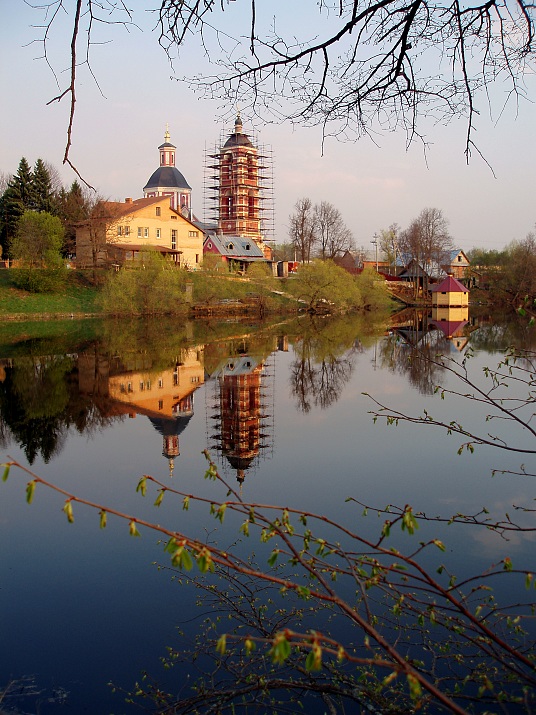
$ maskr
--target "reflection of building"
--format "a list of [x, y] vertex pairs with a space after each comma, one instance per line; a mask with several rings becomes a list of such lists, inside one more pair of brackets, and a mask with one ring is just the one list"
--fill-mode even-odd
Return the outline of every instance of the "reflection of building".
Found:
[[435, 326], [442, 332], [447, 339], [452, 341], [453, 346], [460, 351], [464, 349], [468, 342], [469, 338], [469, 334], [464, 334], [464, 329], [468, 322], [468, 306], [463, 307], [433, 307], [432, 312], [430, 326]]
[[218, 447], [236, 472], [239, 483], [244, 481], [246, 470], [250, 468], [259, 454], [260, 450], [267, 447], [265, 439], [269, 437], [268, 433], [266, 408], [262, 386], [265, 373], [265, 362], [247, 354], [241, 354], [227, 359], [218, 370], [218, 379], [217, 412], [213, 415], [218, 432], [215, 436], [218, 440]]
[[123, 407], [125, 412], [131, 417], [141, 414], [147, 416], [155, 428], [163, 437], [163, 454], [169, 461], [170, 476], [173, 474], [174, 458], [179, 455], [179, 435], [184, 431], [194, 412], [194, 391], [204, 383], [204, 372], [202, 348], [192, 348], [181, 352], [180, 357], [172, 368], [155, 373], [134, 368], [109, 377], [109, 394], [112, 399]]

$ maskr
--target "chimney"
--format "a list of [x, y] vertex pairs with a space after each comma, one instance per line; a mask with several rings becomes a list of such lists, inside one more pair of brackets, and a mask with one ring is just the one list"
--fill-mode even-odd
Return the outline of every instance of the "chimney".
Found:
[[129, 204], [132, 203], [132, 198], [130, 197], [126, 197], [125, 199], [125, 203]]

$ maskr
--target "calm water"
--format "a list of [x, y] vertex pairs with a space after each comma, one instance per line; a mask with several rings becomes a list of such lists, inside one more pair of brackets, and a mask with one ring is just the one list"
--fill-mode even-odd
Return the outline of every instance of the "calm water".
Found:
[[[484, 413], [472, 404], [431, 394], [434, 384], [453, 384], [445, 371], [419, 370], [410, 356], [416, 343], [460, 361], [472, 346], [471, 371], [479, 378], [483, 366], [496, 366], [501, 350], [514, 342], [531, 347], [522, 325], [505, 327], [475, 317], [448, 340], [436, 324], [406, 315], [388, 325], [352, 320], [289, 323], [273, 326], [232, 323], [184, 325], [162, 324], [51, 326], [52, 335], [33, 334], [34, 326], [24, 326], [17, 337], [6, 336], [0, 351], [0, 457], [18, 460], [40, 476], [84, 498], [225, 544], [237, 537], [231, 525], [220, 526], [205, 508], [183, 512], [179, 502], [167, 497], [158, 511], [135, 491], [141, 475], [149, 474], [183, 491], [223, 500], [221, 486], [203, 479], [206, 462], [201, 452], [208, 447], [223, 475], [248, 501], [286, 505], [325, 514], [347, 524], [363, 511], [345, 499], [350, 496], [372, 506], [409, 504], [430, 514], [476, 513], [484, 506], [498, 516], [535, 498], [530, 478], [492, 475], [491, 470], [524, 465], [534, 472], [531, 461], [484, 448], [457, 456], [461, 438], [407, 424], [391, 427], [371, 419], [372, 401], [363, 392], [404, 413], [421, 414], [423, 409], [440, 418], [482, 427]], [[156, 536], [143, 528], [141, 539], [129, 536], [128, 525], [110, 516], [107, 529], [101, 531], [97, 513], [74, 504], [74, 525], [62, 514], [63, 498], [38, 486], [32, 505], [25, 503], [26, 476], [13, 470], [6, 484], [0, 484], [0, 684], [30, 676], [40, 695], [13, 698], [10, 705], [23, 713], [128, 713], [132, 711], [108, 685], [110, 681], [128, 690], [146, 669], [177, 692], [183, 685], [179, 674], [162, 672], [160, 661], [168, 646], [180, 647], [178, 627], [199, 615], [194, 588], [179, 585], [158, 563], [168, 563]], [[534, 543], [524, 535], [505, 541], [487, 530], [463, 528], [440, 533], [456, 571], [462, 573], [510, 555], [517, 565], [530, 564]], [[528, 440], [500, 425], [505, 437], [525, 447]], [[381, 521], [369, 516], [361, 528], [377, 534]], [[245, 413], [240, 394], [258, 409]]]

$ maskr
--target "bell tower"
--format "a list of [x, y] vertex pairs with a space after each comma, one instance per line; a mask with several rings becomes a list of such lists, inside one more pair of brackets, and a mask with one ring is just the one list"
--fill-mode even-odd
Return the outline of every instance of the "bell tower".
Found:
[[225, 236], [236, 236], [250, 239], [260, 247], [267, 259], [271, 259], [271, 249], [266, 242], [267, 224], [271, 209], [266, 204], [269, 183], [267, 155], [260, 153], [258, 148], [244, 131], [241, 116], [238, 112], [234, 124], [234, 130], [227, 139], [209, 158], [214, 162], [205, 168], [215, 172], [210, 179], [212, 183], [208, 187], [212, 194], [209, 198], [217, 203], [216, 216], [219, 231]]

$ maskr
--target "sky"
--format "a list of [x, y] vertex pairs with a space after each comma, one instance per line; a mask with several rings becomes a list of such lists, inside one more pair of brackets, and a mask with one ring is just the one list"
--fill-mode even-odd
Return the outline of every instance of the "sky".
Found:
[[[374, 234], [394, 223], [405, 229], [424, 207], [440, 208], [447, 219], [455, 247], [465, 250], [475, 247], [497, 250], [535, 230], [536, 218], [536, 105], [526, 102], [518, 108], [508, 105], [498, 120], [484, 109], [478, 119], [476, 140], [490, 166], [475, 153], [468, 166], [464, 154], [466, 125], [462, 117], [446, 125], [429, 126], [427, 155], [418, 143], [407, 148], [403, 131], [346, 143], [330, 136], [323, 144], [320, 128], [293, 127], [285, 123], [252, 124], [246, 110], [241, 111], [245, 133], [253, 132], [261, 145], [271, 147], [274, 177], [275, 239], [278, 244], [288, 241], [289, 217], [297, 200], [307, 196], [315, 203], [326, 200], [338, 208], [357, 245], [373, 253]], [[98, 84], [85, 67], [80, 67], [74, 130], [70, 157], [84, 178], [104, 197], [114, 201], [141, 197], [147, 180], [159, 164], [158, 146], [163, 142], [166, 124], [177, 150], [176, 165], [191, 186], [193, 212], [202, 220], [205, 155], [232, 129], [236, 107], [196, 96], [186, 85], [171, 78], [173, 71], [153, 29], [154, 21], [143, 10], [150, 4], [141, 0], [130, 1], [140, 27], [99, 27], [99, 42], [92, 49], [92, 68]], [[57, 168], [65, 185], [70, 185], [76, 176], [70, 168], [62, 165], [69, 114], [68, 99], [46, 106], [58, 93], [58, 84], [35, 39], [41, 35], [42, 14], [21, 0], [13, 0], [0, 7], [0, 90], [3, 100], [0, 115], [0, 174], [14, 174], [23, 155], [32, 166], [39, 157]], [[68, 75], [70, 34], [68, 18], [60, 16], [51, 40], [49, 58], [63, 90]], [[205, 65], [201, 48], [192, 40], [175, 62], [175, 74], [202, 72]], [[527, 81], [536, 100], [536, 79], [530, 76]], [[306, 0], [294, 0], [293, 13], [298, 17], [297, 7]]]

